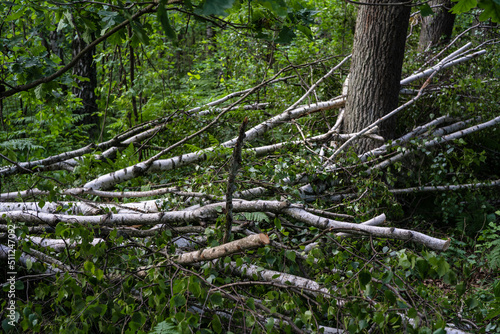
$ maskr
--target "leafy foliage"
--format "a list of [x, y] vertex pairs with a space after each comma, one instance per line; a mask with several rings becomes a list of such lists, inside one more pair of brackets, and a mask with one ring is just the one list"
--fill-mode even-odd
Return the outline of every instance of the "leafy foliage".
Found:
[[[500, 282], [498, 272], [500, 261], [498, 193], [485, 189], [394, 195], [392, 189], [470, 183], [498, 175], [498, 129], [440, 145], [439, 149], [425, 147], [426, 138], [391, 148], [387, 156], [415, 148], [414, 156], [367, 177], [366, 168], [351, 151], [335, 162], [341, 167], [330, 173], [324, 170], [320, 145], [288, 143], [265, 157], [245, 151], [236, 191], [265, 187], [265, 198], [294, 201], [309, 209], [324, 210], [357, 223], [384, 212], [391, 226], [454, 236], [448, 252], [436, 253], [410, 242], [382, 240], [367, 237], [345, 238], [289, 218], [265, 212], [246, 212], [234, 216], [240, 229], [235, 238], [243, 237], [247, 227], [269, 235], [273, 244], [193, 266], [180, 266], [164, 255], [219, 246], [226, 217], [221, 211], [216, 219], [203, 222], [201, 237], [176, 232], [176, 224], [147, 238], [133, 235], [146, 230], [143, 226], [119, 231], [99, 225], [56, 222], [41, 233], [42, 238], [65, 239], [64, 251], [43, 248], [31, 240], [30, 223], [17, 223], [16, 263], [21, 264], [21, 254], [47, 253], [69, 269], [60, 271], [61, 265], [29, 260], [17, 269], [15, 330], [6, 320], [7, 298], [1, 298], [2, 326], [5, 331], [76, 333], [192, 333], [321, 331], [320, 325], [346, 329], [350, 333], [440, 333], [450, 321], [462, 326], [473, 324], [478, 332], [500, 333]], [[163, 124], [162, 129], [140, 144], [123, 145], [115, 154], [100, 158], [105, 148], [83, 155], [74, 170], [40, 171], [0, 179], [3, 193], [35, 188], [47, 191], [47, 195], [35, 199], [40, 208], [57, 201], [59, 214], [71, 211], [73, 198], [60, 190], [80, 186], [96, 177], [142, 162], [214, 121], [222, 110], [215, 107], [195, 108], [260, 83], [287, 67], [292, 78], [263, 87], [248, 103], [267, 103], [266, 108], [252, 109], [239, 106], [220, 118], [217, 125], [170, 151], [173, 156], [213, 147], [199, 163], [165, 172], [154, 172], [117, 185], [116, 191], [143, 191], [172, 186], [183, 191], [148, 197], [160, 212], [185, 208], [212, 198], [221, 199], [226, 193], [226, 181], [231, 149], [220, 144], [234, 137], [242, 120], [248, 116], [252, 127], [283, 111], [338, 62], [332, 55], [347, 54], [352, 43], [356, 8], [341, 1], [252, 1], [212, 0], [176, 3], [161, 0], [156, 14], [144, 15], [97, 46], [98, 104], [103, 138], [89, 138], [89, 124], [81, 124], [82, 116], [72, 112], [86, 102], [74, 97], [71, 89], [79, 78], [68, 72], [52, 81], [2, 100], [0, 154], [15, 162], [35, 160], [106, 140], [149, 124]], [[135, 8], [120, 0], [103, 3], [18, 1], [0, 3], [0, 12], [6, 13], [1, 30], [1, 84], [13, 88], [54, 73], [71, 59], [71, 40], [79, 33], [89, 42], [133, 16]], [[499, 73], [498, 44], [493, 44], [491, 54], [472, 63], [438, 73], [434, 82], [446, 82], [446, 86], [418, 102], [398, 120], [400, 134], [443, 115], [487, 118], [498, 113], [499, 84], [487, 78]], [[285, 124], [247, 144], [247, 148], [297, 140], [328, 131], [336, 121], [333, 114], [318, 112]], [[254, 267], [257, 273], [269, 270], [308, 278], [328, 290], [327, 294], [263, 281], [257, 276], [236, 275], [231, 270]], [[348, 70], [344, 67], [326, 80], [307, 103], [337, 97]], [[137, 199], [103, 200], [95, 195], [80, 196], [105, 218]], [[295, 183], [305, 175], [319, 195], [312, 203], [303, 199]], [[479, 2], [481, 20], [498, 20], [495, 0]], [[405, 72], [412, 73], [424, 62], [423, 55], [409, 48]], [[478, 30], [464, 37], [480, 44], [491, 32]], [[477, 2], [459, 1], [454, 10], [460, 13], [473, 9]], [[332, 204], [328, 199], [331, 191], [346, 196]], [[455, 28], [457, 34], [469, 28], [465, 20]], [[4, 284], [2, 294], [6, 296], [10, 287]], [[12, 164], [2, 159], [2, 166]]]
[[491, 19], [492, 22], [499, 23], [500, 21], [500, 4], [495, 0], [480, 0], [479, 2], [476, 0], [451, 0], [458, 3], [451, 9], [452, 13], [457, 14], [468, 12], [472, 9], [478, 7], [484, 10], [479, 17], [480, 21], [485, 21]]

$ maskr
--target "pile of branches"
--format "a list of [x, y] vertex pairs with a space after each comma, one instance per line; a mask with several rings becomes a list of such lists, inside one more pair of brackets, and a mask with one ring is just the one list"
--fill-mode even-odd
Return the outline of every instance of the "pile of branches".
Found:
[[[256, 300], [254, 307], [247, 306], [251, 294], [244, 294], [245, 287], [262, 286], [297, 294], [314, 305], [319, 303], [315, 299], [327, 300], [340, 310], [350, 298], [341, 295], [334, 284], [320, 284], [305, 271], [302, 276], [232, 260], [233, 255], [254, 254], [254, 250], [264, 247], [285, 251], [293, 261], [303, 262], [311, 259], [310, 252], [321, 245], [320, 239], [338, 243], [337, 238], [363, 237], [395, 239], [420, 244], [432, 250], [443, 251], [450, 246], [450, 238], [437, 238], [416, 231], [381, 226], [387, 218], [383, 213], [360, 223], [353, 223], [351, 216], [314, 208], [306, 203], [318, 200], [337, 202], [356, 197], [355, 193], [338, 192], [327, 182], [310, 184], [315, 175], [303, 173], [294, 180], [286, 179], [279, 181], [295, 188], [300, 195], [300, 202], [283, 196], [280, 200], [264, 199], [272, 197], [279, 186], [270, 180], [267, 185], [236, 191], [238, 173], [246, 153], [264, 157], [285, 147], [301, 145], [322, 157], [323, 165], [317, 172], [332, 173], [339, 170], [337, 159], [357, 139], [364, 137], [380, 142], [380, 146], [359, 156], [358, 162], [364, 164], [366, 173], [383, 170], [394, 163], [414, 154], [418, 148], [408, 148], [395, 154], [390, 150], [418, 139], [427, 149], [500, 123], [500, 116], [489, 120], [475, 118], [460, 120], [445, 115], [415, 128], [389, 144], [377, 134], [377, 125], [409, 106], [432, 90], [427, 87], [430, 80], [438, 71], [487, 53], [468, 44], [426, 69], [401, 81], [402, 86], [423, 78], [428, 78], [419, 90], [403, 89], [402, 93], [415, 95], [407, 102], [358, 133], [341, 133], [346, 93], [328, 101], [302, 104], [322, 82], [349, 60], [348, 56], [307, 90], [301, 98], [282, 112], [248, 129], [248, 119], [241, 124], [238, 136], [219, 145], [176, 156], [166, 157], [170, 152], [217, 125], [224, 116], [236, 108], [260, 109], [268, 106], [262, 103], [242, 105], [247, 98], [264, 87], [290, 78], [281, 76], [283, 72], [253, 88], [231, 94], [185, 113], [195, 121], [208, 113], [216, 115], [208, 124], [169, 147], [158, 149], [158, 153], [136, 164], [100, 176], [78, 187], [57, 189], [57, 201], [45, 201], [51, 192], [35, 188], [0, 193], [0, 229], [1, 235], [0, 256], [6, 258], [16, 250], [21, 263], [29, 268], [35, 263], [43, 264], [44, 277], [65, 274], [74, 276], [83, 272], [83, 265], [73, 265], [67, 255], [82, 245], [81, 239], [68, 237], [54, 238], [59, 226], [83, 226], [94, 232], [88, 244], [93, 246], [106, 245], [110, 235], [122, 237], [120, 244], [113, 247], [131, 247], [144, 250], [143, 264], [127, 269], [125, 276], [143, 279], [167, 267], [173, 278], [180, 272], [198, 277], [209, 289], [209, 294], [221, 293], [223, 298], [233, 301], [239, 309], [252, 314], [257, 322], [253, 326], [290, 326], [294, 332], [301, 333], [306, 330], [295, 325], [293, 314], [277, 313]], [[85, 155], [101, 152], [93, 157], [98, 161], [113, 160], [120, 151], [132, 144], [139, 149], [144, 146], [179, 115], [175, 114], [137, 126], [105, 142], [35, 161], [21, 162], [10, 161], [10, 165], [0, 168], [0, 176], [5, 180], [20, 174], [36, 174], [43, 178], [51, 172], [63, 170], [72, 173], [81, 163]], [[222, 182], [227, 184], [225, 196], [220, 196], [173, 187], [142, 191], [113, 191], [115, 187], [132, 179], [160, 172], [165, 173], [205, 161], [209, 155], [229, 162], [230, 167]], [[300, 140], [274, 143], [264, 146], [248, 148], [243, 147], [276, 127], [314, 113], [339, 108], [336, 124], [324, 134], [308, 137], [297, 127], [302, 136]], [[258, 220], [288, 226], [293, 229], [320, 229], [317, 237], [292, 245], [280, 242], [279, 233], [262, 234]], [[246, 326], [233, 322], [234, 310], [209, 309], [203, 304], [189, 300], [189, 310], [209, 318], [216, 315], [229, 326]], [[481, 183], [399, 189], [388, 189], [394, 194], [414, 192], [452, 190], [467, 188], [500, 186], [500, 179]], [[201, 274], [208, 265], [226, 272], [232, 282], [218, 287]], [[104, 263], [101, 268], [107, 280], [123, 283], [125, 272], [119, 268], [107, 268]], [[169, 247], [154, 247], [151, 240], [166, 232], [171, 238]], [[165, 210], [172, 195], [184, 199], [185, 208]], [[385, 283], [403, 300], [416, 307], [422, 300], [413, 300], [399, 294], [398, 287]], [[223, 236], [215, 245], [207, 231], [221, 230]], [[336, 333], [337, 328], [316, 324], [316, 328]], [[21, 250], [10, 242], [14, 239], [18, 243], [30, 243]], [[21, 226], [25, 234], [13, 233], [13, 226]], [[148, 197], [153, 200], [133, 202], [128, 200]], [[239, 98], [227, 106], [217, 107], [234, 98]], [[146, 298], [135, 289], [134, 298]], [[369, 297], [360, 297], [372, 305]], [[249, 216], [255, 219], [240, 219]]]

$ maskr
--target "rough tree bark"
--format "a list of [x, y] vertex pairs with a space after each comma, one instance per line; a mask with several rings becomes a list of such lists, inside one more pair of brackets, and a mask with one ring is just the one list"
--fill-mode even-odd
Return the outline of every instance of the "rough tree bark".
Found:
[[452, 5], [450, 0], [433, 0], [429, 2], [429, 6], [437, 6], [433, 8], [434, 14], [432, 15], [423, 17], [422, 22], [422, 27], [419, 40], [418, 51], [424, 51], [430, 47], [438, 44], [441, 42], [445, 43], [449, 42], [452, 34], [455, 17], [455, 15], [449, 12]]
[[[76, 80], [78, 87], [73, 87], [73, 94], [82, 100], [82, 107], [74, 111], [75, 113], [83, 116], [84, 117], [76, 124], [81, 125], [83, 124], [91, 127], [88, 129], [90, 138], [93, 141], [97, 140], [99, 132], [99, 127], [98, 125], [99, 119], [97, 115], [98, 108], [96, 100], [95, 88], [97, 87], [97, 72], [96, 65], [93, 59], [95, 52], [95, 46], [92, 50], [81, 57], [73, 68], [73, 74], [88, 79], [84, 81]], [[88, 45], [84, 40], [77, 36], [72, 43], [73, 57], [79, 54]]]
[[61, 63], [65, 65], [64, 48], [63, 50], [64, 37], [63, 33], [60, 31], [55, 30], [50, 32], [49, 36], [50, 42], [50, 47], [52, 51], [53, 52], [61, 59]]
[[[367, 0], [371, 5], [361, 5], [358, 12], [351, 65], [345, 113], [345, 133], [353, 133], [359, 131], [397, 107], [405, 44], [410, 12], [410, 7], [391, 3], [400, 3], [400, 0]], [[357, 153], [362, 153], [374, 148], [377, 143], [368, 139], [361, 139], [355, 143]], [[380, 126], [380, 133], [385, 139], [393, 137], [394, 121], [388, 120]]]

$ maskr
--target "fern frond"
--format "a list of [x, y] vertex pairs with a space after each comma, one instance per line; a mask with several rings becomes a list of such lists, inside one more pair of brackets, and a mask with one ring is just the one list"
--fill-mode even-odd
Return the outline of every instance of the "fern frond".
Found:
[[0, 143], [0, 148], [22, 151], [25, 150], [29, 150], [44, 149], [44, 147], [39, 145], [34, 144], [30, 139], [26, 138], [23, 138], [19, 139], [13, 139], [5, 141]]
[[218, 146], [220, 144], [218, 140], [212, 135], [209, 133], [208, 132], [209, 141], [211, 146]]
[[249, 221], [262, 222], [270, 222], [270, 220], [268, 216], [265, 213], [261, 212], [248, 212], [250, 213], [245, 213], [237, 215], [236, 218], [239, 219], [243, 219], [243, 218]]
[[488, 263], [490, 268], [494, 270], [498, 268], [500, 268], [500, 238], [499, 238], [492, 243], [496, 246], [492, 248], [487, 255], [487, 257]]

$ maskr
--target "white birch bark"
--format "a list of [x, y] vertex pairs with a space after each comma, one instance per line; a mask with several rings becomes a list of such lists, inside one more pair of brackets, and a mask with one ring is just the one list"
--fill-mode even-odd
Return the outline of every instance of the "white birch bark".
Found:
[[[459, 131], [428, 141], [424, 143], [424, 147], [430, 147], [463, 137], [464, 136], [481, 130], [490, 127], [500, 123], [500, 116], [499, 116], [491, 120], [468, 128], [463, 130]], [[369, 168], [366, 172], [370, 174], [374, 170], [386, 168], [388, 166], [410, 154], [415, 152], [412, 150], [406, 150], [374, 166]]]
[[394, 189], [388, 190], [394, 194], [403, 194], [421, 192], [449, 191], [461, 190], [466, 189], [475, 189], [480, 188], [500, 186], [500, 180], [495, 180], [488, 183], [486, 182], [473, 183], [456, 185], [434, 186], [429, 186], [415, 187], [400, 189]]
[[[28, 262], [33, 263], [38, 262], [40, 261], [36, 258], [30, 255], [23, 252], [22, 252], [19, 259], [20, 263], [25, 267], [29, 266], [28, 265]], [[15, 252], [15, 250], [9, 247], [0, 244], [0, 259], [5, 260], [9, 259], [8, 258], [8, 254], [14, 252]], [[53, 275], [54, 274], [58, 273], [63, 272], [62, 270], [56, 267], [47, 266], [49, 267], [46, 269], [45, 274]]]
[[[450, 239], [444, 240], [432, 237], [419, 232], [391, 227], [385, 227], [373, 226], [362, 224], [356, 224], [337, 221], [317, 216], [307, 212], [306, 211], [291, 207], [284, 210], [285, 213], [298, 220], [316, 227], [324, 229], [331, 229], [337, 232], [346, 232], [354, 234], [364, 234], [378, 237], [403, 240], [416, 242], [424, 245], [432, 249], [444, 251], [449, 247], [451, 241]], [[385, 215], [380, 215], [373, 219], [385, 220]]]
[[469, 55], [467, 55], [457, 59], [453, 58], [450, 61], [449, 56], [442, 61], [436, 65], [424, 71], [417, 73], [406, 78], [401, 81], [401, 85], [405, 85], [422, 78], [428, 77], [433, 73], [438, 70], [446, 69], [447, 68], [469, 60], [475, 57], [485, 54], [488, 51], [484, 50], [479, 51]]
[[160, 208], [164, 205], [163, 200], [150, 200], [146, 201], [120, 204], [116, 203], [103, 203], [81, 202], [69, 202], [65, 201], [57, 202], [47, 202], [43, 203], [43, 207], [40, 207], [41, 202], [0, 202], [0, 212], [19, 211], [31, 211], [47, 213], [53, 213], [79, 215], [87, 216], [103, 214], [111, 209], [116, 213], [126, 214], [145, 213], [152, 213], [161, 212]]
[[[149, 165], [144, 162], [104, 175], [84, 185], [84, 188], [101, 189], [108, 189], [117, 184], [151, 172], [166, 171], [207, 159], [207, 154], [215, 150], [215, 147], [210, 147], [199, 151], [174, 157], [169, 159], [157, 160], [153, 162]], [[287, 121], [298, 118], [308, 113], [337, 108], [345, 103], [344, 98], [341, 97], [331, 101], [317, 103], [310, 106], [303, 106], [276, 116], [252, 128], [245, 133], [245, 140], [250, 141], [262, 135], [269, 130]], [[230, 147], [235, 144], [236, 138], [220, 144], [224, 147]]]
[[[175, 211], [146, 214], [142, 213], [132, 214], [109, 214], [94, 216], [83, 216], [54, 214], [32, 211], [6, 211], [0, 218], [0, 223], [7, 224], [7, 219], [14, 221], [22, 221], [33, 224], [46, 224], [53, 226], [60, 222], [97, 226], [106, 226], [111, 227], [125, 225], [139, 225], [146, 226], [171, 223], [194, 223], [211, 219], [216, 219], [225, 207], [225, 202], [211, 204], [191, 211]], [[353, 234], [370, 235], [377, 237], [407, 240], [420, 243], [432, 249], [439, 250], [447, 250], [450, 240], [437, 239], [415, 231], [394, 228], [373, 226], [366, 224], [357, 224], [344, 222], [321, 217], [308, 212], [301, 208], [290, 206], [289, 202], [271, 201], [248, 201], [234, 200], [233, 205], [234, 212], [263, 212], [282, 213], [310, 225], [323, 229], [331, 229], [337, 232], [345, 232]], [[372, 218], [381, 222], [385, 221], [385, 214]]]
[[415, 128], [411, 131], [403, 136], [395, 140], [390, 144], [385, 144], [375, 149], [365, 153], [358, 157], [363, 162], [367, 161], [369, 157], [375, 157], [386, 153], [388, 149], [402, 144], [407, 142], [412, 139], [419, 136], [424, 133], [428, 131], [432, 128], [437, 126], [445, 122], [452, 120], [452, 118], [448, 116], [442, 116], [426, 124], [419, 126]]
[[244, 277], [254, 280], [254, 276], [261, 280], [269, 282], [274, 282], [285, 285], [289, 285], [298, 289], [314, 294], [321, 294], [329, 298], [331, 295], [328, 289], [322, 286], [315, 281], [298, 276], [284, 273], [272, 270], [265, 269], [262, 267], [250, 264], [242, 264], [241, 266], [237, 266], [236, 262], [233, 261], [224, 265], [230, 268], [232, 272]]
[[[29, 236], [25, 237], [34, 244], [45, 248], [49, 247], [53, 249], [57, 252], [61, 252], [66, 249], [70, 248], [69, 249], [77, 247], [81, 243], [72, 241], [68, 239], [49, 239], [40, 237]], [[94, 238], [90, 245], [94, 246], [100, 243], [104, 242], [104, 239], [100, 238]], [[18, 237], [17, 240], [21, 241]]]

